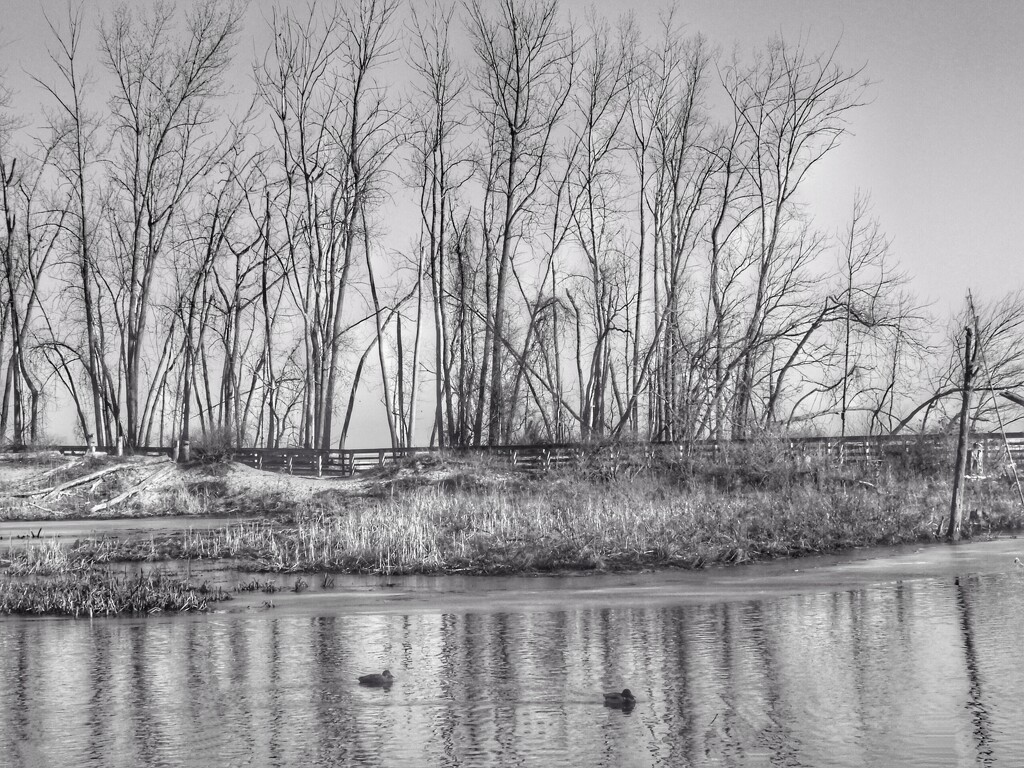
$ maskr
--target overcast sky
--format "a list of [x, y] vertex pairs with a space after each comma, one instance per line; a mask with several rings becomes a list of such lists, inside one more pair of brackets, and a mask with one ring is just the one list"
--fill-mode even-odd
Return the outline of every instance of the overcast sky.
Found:
[[[728, 52], [735, 44], [745, 54], [779, 31], [790, 39], [806, 36], [810, 50], [827, 50], [839, 41], [839, 59], [848, 69], [863, 65], [872, 82], [871, 103], [854, 115], [851, 135], [812, 178], [810, 190], [816, 222], [830, 232], [843, 225], [858, 188], [872, 194], [875, 214], [893, 241], [896, 256], [911, 275], [913, 288], [922, 300], [934, 300], [938, 316], [959, 305], [967, 287], [986, 299], [1022, 285], [1024, 265], [1017, 232], [1024, 218], [1024, 137], [1021, 129], [1024, 122], [1024, 1], [1010, 0], [970, 3], [959, 0], [701, 0], [679, 3], [679, 12], [691, 31], [699, 31]], [[46, 7], [55, 19], [65, 16], [65, 0], [0, 0], [0, 61], [15, 92], [15, 107], [38, 105], [43, 96], [23, 72], [46, 72], [46, 32], [41, 9]], [[260, 33], [270, 2], [251, 0], [247, 35], [236, 52], [247, 62], [255, 46], [252, 35]], [[660, 4], [631, 3], [646, 28], [653, 30]], [[623, 11], [622, 0], [596, 0], [596, 8], [611, 19]], [[89, 27], [94, 29], [100, 10], [112, 6], [110, 0], [92, 0]], [[563, 2], [563, 9], [581, 17], [589, 2]]]

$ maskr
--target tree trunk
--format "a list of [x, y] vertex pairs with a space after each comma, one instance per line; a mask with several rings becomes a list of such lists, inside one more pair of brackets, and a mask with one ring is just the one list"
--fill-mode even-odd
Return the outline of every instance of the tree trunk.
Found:
[[953, 486], [947, 534], [948, 541], [958, 541], [961, 535], [963, 486], [969, 447], [969, 415], [973, 384], [972, 355], [972, 345], [973, 331], [968, 326], [965, 331], [964, 366], [964, 376], [962, 392], [962, 401], [959, 419], [959, 435], [954, 469]]

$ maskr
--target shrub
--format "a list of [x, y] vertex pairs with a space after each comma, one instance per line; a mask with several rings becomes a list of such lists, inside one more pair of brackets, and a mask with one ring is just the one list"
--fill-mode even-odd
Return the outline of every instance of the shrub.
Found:
[[230, 461], [234, 454], [236, 446], [234, 432], [229, 426], [217, 425], [207, 428], [192, 444], [192, 457], [196, 460], [206, 463], [220, 463]]

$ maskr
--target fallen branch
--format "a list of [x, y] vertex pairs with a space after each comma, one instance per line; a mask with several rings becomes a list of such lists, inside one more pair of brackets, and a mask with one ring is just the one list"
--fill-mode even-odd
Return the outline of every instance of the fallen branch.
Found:
[[48, 508], [34, 502], [30, 500], [26, 499], [25, 503], [26, 503], [50, 515], [54, 515], [55, 514], [54, 510]]
[[[52, 475], [67, 471], [83, 462], [79, 459], [73, 459], [61, 465], [33, 475], [17, 483], [16, 486], [37, 485]], [[30, 494], [35, 493], [35, 491], [22, 491], [12, 492], [5, 494], [9, 497], [19, 497], [23, 498]]]
[[94, 473], [73, 479], [54, 487], [14, 493], [10, 495], [15, 498], [29, 498], [39, 496], [49, 497], [63, 491], [115, 472], [167, 462], [170, 459], [163, 458], [142, 464], [132, 463], [125, 463], [105, 468]]
[[173, 465], [158, 470], [145, 479], [114, 498], [102, 503], [95, 505], [90, 509], [90, 513], [93, 514], [117, 505], [143, 490], [157, 480], [170, 473], [173, 468]]
[[60, 472], [65, 471], [84, 462], [81, 459], [77, 458], [71, 460], [60, 466], [52, 468], [39, 474], [37, 478], [41, 479]]

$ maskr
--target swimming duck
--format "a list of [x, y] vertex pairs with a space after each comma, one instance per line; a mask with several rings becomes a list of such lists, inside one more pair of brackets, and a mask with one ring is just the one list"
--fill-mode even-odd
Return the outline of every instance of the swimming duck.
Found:
[[604, 706], [620, 709], [629, 709], [636, 705], [636, 699], [629, 689], [625, 689], [620, 693], [604, 693]]
[[359, 684], [374, 687], [390, 687], [395, 679], [389, 670], [385, 670], [379, 674], [372, 674], [364, 675], [358, 678]]

